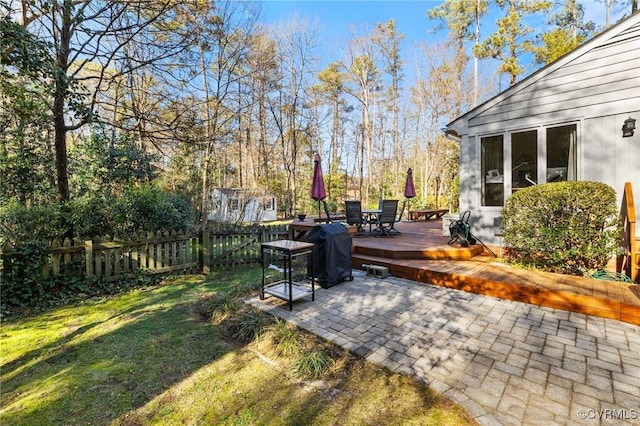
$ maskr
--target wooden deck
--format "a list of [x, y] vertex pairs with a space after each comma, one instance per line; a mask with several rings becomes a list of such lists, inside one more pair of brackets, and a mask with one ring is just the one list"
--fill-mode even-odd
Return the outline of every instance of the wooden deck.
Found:
[[421, 282], [527, 303], [623, 321], [640, 326], [640, 285], [542, 272], [517, 268], [498, 262], [480, 244], [464, 248], [454, 247], [447, 244], [449, 238], [442, 235], [442, 220], [396, 223], [395, 227], [402, 234], [389, 237], [358, 236], [353, 238], [353, 267], [359, 269], [364, 264], [386, 266], [392, 275]]

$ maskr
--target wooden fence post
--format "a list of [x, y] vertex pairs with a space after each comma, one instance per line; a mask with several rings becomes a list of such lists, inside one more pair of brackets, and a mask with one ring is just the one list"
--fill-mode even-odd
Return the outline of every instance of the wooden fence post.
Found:
[[[285, 237], [287, 232], [286, 226], [257, 226], [239, 229], [211, 224], [199, 229], [197, 233], [173, 232], [166, 235], [150, 233], [129, 235], [126, 241], [106, 237], [86, 240], [68, 240], [53, 242], [46, 253], [48, 258], [43, 267], [42, 276], [59, 276], [64, 273], [65, 277], [72, 277], [84, 273], [87, 281], [102, 277], [106, 280], [113, 281], [140, 268], [148, 269], [152, 272], [191, 271], [195, 273], [210, 274], [218, 268], [239, 267], [243, 265], [260, 263], [260, 244]], [[1, 279], [14, 279], [15, 272], [13, 248], [7, 242], [0, 252], [3, 268], [0, 269]], [[83, 255], [85, 264], [81, 266]]]
[[86, 279], [89, 280], [93, 277], [94, 273], [93, 260], [93, 240], [89, 240], [84, 242], [85, 253], [85, 257]]
[[210, 245], [211, 243], [210, 238], [210, 234], [207, 228], [207, 224], [202, 227], [202, 243], [201, 247], [202, 263], [202, 272], [206, 275], [210, 274]]
[[72, 246], [72, 242], [69, 238], [65, 238], [63, 245], [64, 249], [65, 247], [65, 252], [63, 256], [63, 260], [65, 268], [66, 274], [67, 275], [69, 274], [72, 257], [72, 256], [69, 250]]
[[[54, 251], [62, 246], [61, 245], [58, 239], [54, 239], [51, 243], [50, 248], [52, 251], [51, 259], [52, 257], [52, 272], [54, 277], [57, 277], [60, 273], [60, 266], [62, 257], [62, 253]], [[43, 277], [49, 277], [49, 271], [48, 266], [44, 271]]]

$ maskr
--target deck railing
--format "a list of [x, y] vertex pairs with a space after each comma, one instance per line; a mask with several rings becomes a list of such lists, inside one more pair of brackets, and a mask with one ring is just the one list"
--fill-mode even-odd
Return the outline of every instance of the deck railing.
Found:
[[620, 248], [625, 252], [617, 256], [617, 272], [624, 273], [636, 282], [638, 281], [640, 266], [640, 250], [636, 235], [636, 218], [632, 187], [631, 182], [626, 182], [623, 195], [620, 214], [623, 226], [620, 241]]
[[[228, 268], [260, 262], [260, 243], [288, 237], [288, 225], [268, 225], [249, 227], [235, 227], [215, 225], [198, 231], [159, 232], [142, 235], [133, 235], [125, 240], [111, 237], [97, 237], [87, 241], [66, 239], [63, 241], [55, 240], [47, 245], [40, 259], [30, 258], [29, 262], [37, 267], [42, 278], [63, 277], [67, 278], [102, 279], [109, 282], [128, 277], [141, 270], [151, 274], [166, 273], [210, 273], [213, 269]], [[17, 251], [7, 245], [1, 250], [0, 279], [4, 282], [24, 279], [24, 259], [20, 259]]]

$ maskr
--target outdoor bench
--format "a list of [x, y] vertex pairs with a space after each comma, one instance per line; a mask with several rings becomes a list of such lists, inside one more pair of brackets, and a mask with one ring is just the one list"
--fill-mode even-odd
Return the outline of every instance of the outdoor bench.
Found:
[[409, 220], [418, 220], [424, 216], [425, 220], [430, 220], [433, 216], [436, 220], [439, 219], [449, 211], [448, 209], [420, 209], [416, 210], [409, 210]]

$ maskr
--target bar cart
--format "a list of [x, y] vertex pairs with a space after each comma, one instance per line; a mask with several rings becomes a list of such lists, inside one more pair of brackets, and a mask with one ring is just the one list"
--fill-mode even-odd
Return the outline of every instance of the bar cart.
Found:
[[[311, 264], [313, 265], [313, 252], [314, 244], [299, 241], [289, 240], [278, 240], [261, 244], [262, 279], [260, 299], [264, 300], [266, 294], [279, 298], [288, 302], [289, 310], [292, 311], [293, 301], [311, 295], [311, 300], [315, 302], [315, 280], [312, 268], [309, 272], [311, 283], [310, 289], [306, 283], [293, 280], [293, 259], [299, 256], [309, 256]], [[267, 252], [283, 259], [283, 279], [269, 284], [265, 284], [265, 253]]]

